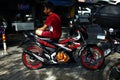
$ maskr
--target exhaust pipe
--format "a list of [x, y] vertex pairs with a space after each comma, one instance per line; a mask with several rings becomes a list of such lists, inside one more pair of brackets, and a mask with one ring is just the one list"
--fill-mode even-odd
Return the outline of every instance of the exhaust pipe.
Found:
[[40, 61], [45, 62], [47, 60], [33, 53], [31, 52], [33, 51], [25, 50], [23, 52], [31, 56]]

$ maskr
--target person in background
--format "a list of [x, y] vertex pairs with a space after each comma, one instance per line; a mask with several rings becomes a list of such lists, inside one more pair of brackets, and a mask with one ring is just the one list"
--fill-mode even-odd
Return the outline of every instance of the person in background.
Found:
[[7, 23], [5, 19], [3, 19], [5, 18], [0, 16], [0, 35], [3, 33], [5, 33], [5, 29], [7, 28]]
[[36, 29], [35, 33], [39, 36], [46, 37], [44, 38], [49, 38], [54, 41], [58, 41], [61, 36], [62, 30], [62, 23], [60, 17], [60, 16], [55, 13], [54, 12], [54, 5], [50, 2], [46, 2], [44, 5], [44, 11], [43, 11], [47, 16], [47, 17], [43, 26], [37, 29]]

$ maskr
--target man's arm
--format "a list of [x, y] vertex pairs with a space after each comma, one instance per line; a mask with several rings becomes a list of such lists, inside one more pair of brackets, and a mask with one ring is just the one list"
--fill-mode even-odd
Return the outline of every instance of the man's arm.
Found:
[[40, 30], [44, 31], [47, 27], [47, 25], [45, 24], [40, 28], [37, 29]]

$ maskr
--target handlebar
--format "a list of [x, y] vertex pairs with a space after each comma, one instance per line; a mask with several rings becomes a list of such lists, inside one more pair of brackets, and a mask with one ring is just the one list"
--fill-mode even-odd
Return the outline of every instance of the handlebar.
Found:
[[77, 32], [77, 36], [72, 38], [76, 41], [80, 39], [81, 37], [80, 31], [78, 29]]

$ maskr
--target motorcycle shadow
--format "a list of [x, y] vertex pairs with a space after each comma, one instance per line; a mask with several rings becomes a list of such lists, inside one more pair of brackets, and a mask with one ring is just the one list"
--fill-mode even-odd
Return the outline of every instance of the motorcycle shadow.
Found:
[[44, 68], [71, 68], [80, 67], [82, 65], [74, 61], [72, 61], [68, 63], [64, 63], [54, 64], [46, 64], [45, 63]]

